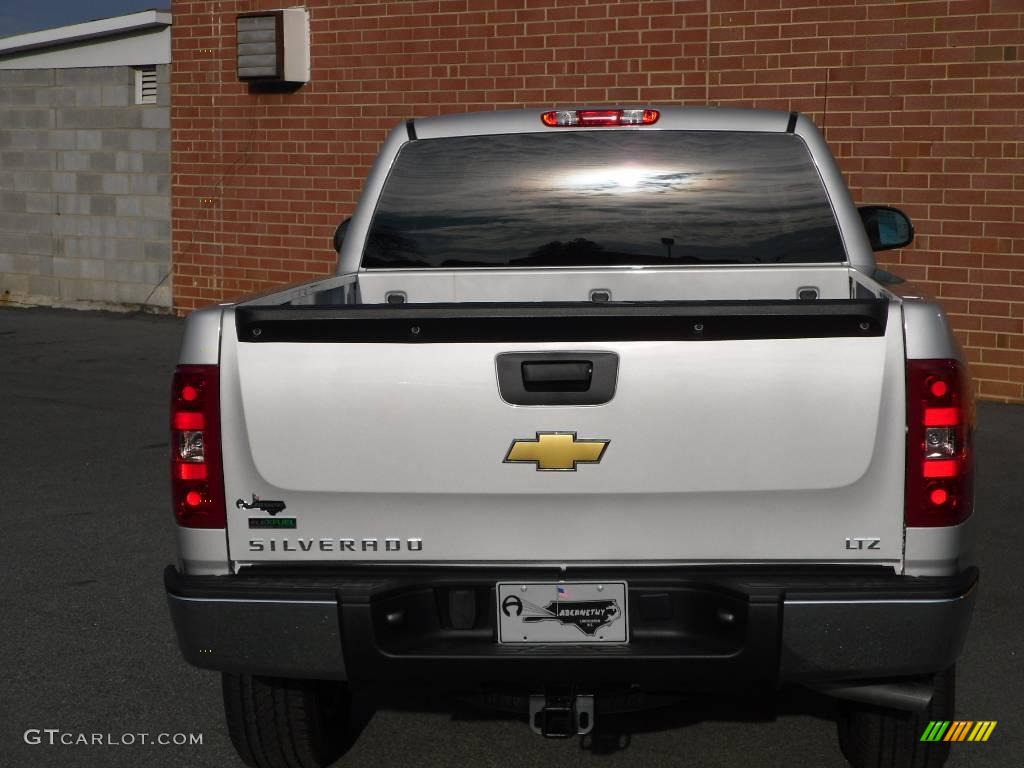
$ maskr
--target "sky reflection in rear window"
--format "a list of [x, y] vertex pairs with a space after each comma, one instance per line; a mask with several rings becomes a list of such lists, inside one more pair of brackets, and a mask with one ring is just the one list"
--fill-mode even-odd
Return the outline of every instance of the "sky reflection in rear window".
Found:
[[363, 259], [364, 268], [540, 267], [683, 264], [814, 263], [846, 261], [828, 198], [802, 140], [790, 134], [624, 130], [594, 130], [417, 140], [402, 147], [375, 212]]

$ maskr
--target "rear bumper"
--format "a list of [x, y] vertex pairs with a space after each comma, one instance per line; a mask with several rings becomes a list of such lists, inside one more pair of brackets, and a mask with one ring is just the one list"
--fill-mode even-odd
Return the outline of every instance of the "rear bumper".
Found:
[[[164, 576], [170, 612], [185, 660], [201, 668], [275, 676], [384, 682], [423, 682], [457, 689], [506, 684], [525, 687], [548, 683], [634, 683], [653, 688], [679, 690], [890, 678], [933, 673], [951, 666], [962, 650], [973, 606], [979, 572], [973, 567], [951, 577], [899, 577], [880, 569], [822, 568], [771, 570], [759, 568], [571, 568], [569, 572], [494, 568], [374, 568], [261, 570], [232, 576], [185, 576], [169, 565]], [[629, 588], [631, 642], [625, 646], [501, 646], [496, 641], [496, 581], [556, 581], [627, 580]]]

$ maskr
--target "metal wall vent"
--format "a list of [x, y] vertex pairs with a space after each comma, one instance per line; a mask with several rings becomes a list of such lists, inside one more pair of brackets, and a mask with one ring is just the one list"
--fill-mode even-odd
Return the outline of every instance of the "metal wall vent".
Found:
[[135, 73], [135, 100], [136, 104], [157, 104], [157, 78], [156, 65], [148, 65], [136, 68]]

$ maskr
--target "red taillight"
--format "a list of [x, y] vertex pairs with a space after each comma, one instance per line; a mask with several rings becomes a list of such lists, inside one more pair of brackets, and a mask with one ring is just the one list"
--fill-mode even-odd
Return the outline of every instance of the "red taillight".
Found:
[[948, 526], [960, 523], [971, 514], [973, 501], [973, 458], [971, 440], [973, 421], [972, 401], [965, 370], [957, 360], [912, 360], [908, 362], [907, 403], [907, 461], [905, 521], [908, 526]]
[[925, 459], [923, 463], [923, 469], [922, 476], [926, 478], [951, 478], [958, 477], [960, 470], [960, 463], [956, 460], [947, 460]]
[[541, 115], [542, 122], [549, 127], [603, 127], [641, 125], [651, 125], [657, 122], [660, 116], [660, 111], [649, 109], [589, 109], [587, 110], [558, 110], [546, 112]]
[[[179, 411], [174, 413], [172, 428], [176, 430], [187, 430], [200, 431], [204, 430], [205, 424], [205, 417], [203, 413], [186, 411]], [[196, 402], [197, 398], [191, 401], [186, 400], [186, 402]]]
[[180, 462], [177, 464], [178, 478], [182, 480], [206, 480], [208, 477], [208, 466], [204, 463], [186, 463]]
[[219, 410], [219, 370], [217, 365], [180, 365], [175, 371], [172, 387], [171, 410], [171, 469], [173, 505], [177, 523], [182, 526], [196, 528], [226, 528], [226, 508], [224, 496]]
[[[961, 414], [958, 408], [943, 407], [937, 408], [925, 407], [924, 412], [924, 425], [928, 427], [946, 426], [951, 427], [959, 426], [961, 422]], [[944, 397], [948, 394], [948, 390], [942, 390], [943, 394], [939, 396], [931, 395], [936, 399], [940, 399]], [[930, 391], [935, 392], [934, 388]]]

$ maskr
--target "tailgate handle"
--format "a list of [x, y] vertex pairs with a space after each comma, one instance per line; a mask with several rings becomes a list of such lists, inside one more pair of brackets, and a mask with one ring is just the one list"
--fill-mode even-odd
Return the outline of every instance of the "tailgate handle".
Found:
[[523, 386], [527, 392], [585, 392], [590, 389], [594, 366], [591, 360], [571, 361], [524, 361], [521, 366]]
[[499, 394], [505, 402], [514, 405], [550, 406], [600, 405], [612, 400], [616, 386], [619, 358], [614, 352], [585, 350], [563, 350], [554, 352], [509, 352], [497, 354], [495, 361]]

